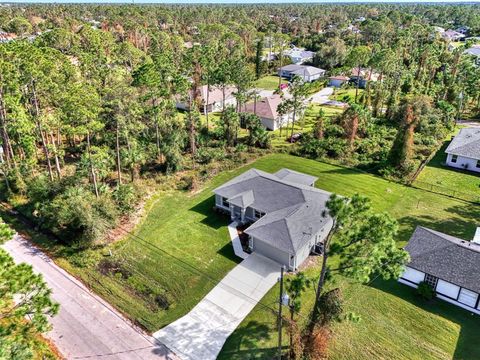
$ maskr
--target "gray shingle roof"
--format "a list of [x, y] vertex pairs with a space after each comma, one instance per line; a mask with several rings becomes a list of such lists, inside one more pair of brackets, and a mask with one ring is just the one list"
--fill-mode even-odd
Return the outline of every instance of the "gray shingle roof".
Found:
[[332, 219], [326, 214], [326, 203], [331, 193], [309, 186], [318, 178], [287, 169], [282, 169], [276, 173], [272, 174], [256, 169], [251, 169], [214, 190], [215, 194], [225, 197], [233, 204], [244, 207], [239, 203], [248, 203], [243, 199], [248, 195], [248, 200], [254, 201], [246, 205], [267, 214], [249, 227], [245, 232], [250, 235], [258, 238], [282, 250], [295, 253], [299, 248]]
[[459, 133], [453, 139], [447, 148], [445, 152], [449, 154], [457, 155], [475, 159], [480, 159], [480, 128], [471, 127], [461, 129]]
[[318, 179], [318, 178], [313, 176], [294, 171], [289, 169], [283, 168], [273, 174], [283, 180], [306, 185], [311, 185], [315, 183]]
[[316, 67], [304, 65], [289, 64], [280, 68], [281, 71], [286, 71], [294, 74], [300, 76], [312, 76], [318, 74], [324, 73], [326, 71], [324, 70]]
[[228, 199], [229, 203], [240, 207], [245, 208], [249, 206], [254, 202], [254, 197], [253, 192], [252, 190], [248, 190], [246, 191]]
[[418, 226], [404, 249], [410, 253], [411, 260], [408, 266], [470, 290], [480, 293], [480, 245], [467, 241], [436, 231], [424, 227]]

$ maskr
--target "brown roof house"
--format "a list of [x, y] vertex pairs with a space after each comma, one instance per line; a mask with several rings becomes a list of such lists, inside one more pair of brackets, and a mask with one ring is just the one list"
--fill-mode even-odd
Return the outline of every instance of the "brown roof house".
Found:
[[256, 101], [245, 104], [243, 111], [249, 113], [253, 113], [257, 115], [260, 119], [263, 125], [269, 130], [275, 130], [286, 125], [292, 121], [293, 117], [293, 112], [290, 112], [284, 115], [280, 115], [278, 112], [278, 106], [284, 101], [280, 95], [274, 94], [274, 95], [266, 97]]
[[[201, 107], [200, 112], [204, 114], [206, 113], [222, 111], [225, 103], [225, 107], [230, 106], [236, 106], [237, 102], [235, 96], [236, 88], [233, 86], [226, 86], [225, 88], [210, 86], [210, 91], [207, 91], [208, 88], [207, 85], [203, 85], [200, 89], [200, 95]], [[182, 110], [186, 110], [189, 108], [189, 104], [183, 99], [177, 98], [176, 107]]]

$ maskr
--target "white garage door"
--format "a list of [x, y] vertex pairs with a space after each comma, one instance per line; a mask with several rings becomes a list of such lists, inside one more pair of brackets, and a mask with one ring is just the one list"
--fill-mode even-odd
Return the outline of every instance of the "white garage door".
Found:
[[274, 247], [269, 244], [254, 238], [253, 243], [253, 251], [258, 253], [279, 263], [288, 267], [289, 265], [289, 254], [282, 251]]

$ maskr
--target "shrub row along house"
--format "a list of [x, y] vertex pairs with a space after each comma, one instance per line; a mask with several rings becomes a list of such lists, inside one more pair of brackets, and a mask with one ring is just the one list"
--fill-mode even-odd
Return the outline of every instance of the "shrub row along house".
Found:
[[411, 259], [399, 281], [409, 286], [416, 287], [422, 282], [426, 282], [436, 293], [437, 297], [480, 315], [480, 240], [480, 236], [476, 236], [474, 241], [466, 241], [443, 233], [418, 226], [405, 248], [410, 255]]
[[249, 236], [249, 249], [273, 260], [291, 270], [296, 270], [317, 246], [322, 243], [332, 226], [332, 218], [327, 214], [326, 203], [331, 194], [327, 192], [314, 187], [317, 178], [312, 176], [286, 169], [282, 169], [274, 174], [255, 169], [251, 169], [214, 190], [216, 207], [230, 214], [231, 219], [240, 223], [251, 224], [244, 232]]

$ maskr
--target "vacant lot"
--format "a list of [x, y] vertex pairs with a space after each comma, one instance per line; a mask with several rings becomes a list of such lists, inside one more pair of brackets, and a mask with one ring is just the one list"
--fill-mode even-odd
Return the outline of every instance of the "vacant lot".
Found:
[[[80, 278], [103, 297], [139, 324], [151, 331], [156, 330], [188, 312], [238, 261], [233, 254], [226, 228], [229, 219], [212, 211], [214, 202], [211, 190], [252, 166], [270, 172], [286, 167], [318, 176], [317, 187], [344, 195], [351, 195], [357, 192], [369, 196], [377, 210], [389, 212], [399, 220], [401, 226], [398, 238], [400, 247], [408, 239], [416, 225], [421, 224], [468, 239], [473, 236], [476, 222], [480, 216], [479, 207], [426, 191], [410, 188], [353, 170], [287, 155], [273, 154], [265, 157], [246, 167], [223, 173], [207, 183], [200, 192], [166, 191], [149, 200], [147, 214], [132, 235], [110, 247], [112, 257], [107, 249], [80, 251], [61, 248], [51, 249], [58, 263]], [[370, 357], [379, 358], [447, 358], [454, 356], [468, 358], [480, 358], [480, 350], [471, 337], [476, 337], [480, 329], [479, 320], [460, 309], [437, 301], [429, 304], [418, 302], [410, 289], [395, 282], [376, 281], [370, 286], [350, 284], [344, 279], [338, 279], [344, 286], [347, 309], [360, 315], [362, 320], [358, 323], [345, 322], [338, 325], [332, 351], [332, 357], [350, 359]], [[258, 306], [229, 339], [221, 356], [226, 359], [262, 358], [271, 353], [276, 343], [275, 316], [262, 306]], [[278, 290], [274, 287], [261, 302], [274, 306]], [[305, 314], [312, 300], [313, 292], [307, 292], [303, 303]], [[307, 271], [313, 276], [318, 272], [314, 265]]]

